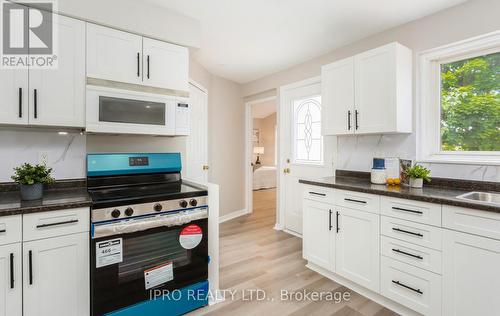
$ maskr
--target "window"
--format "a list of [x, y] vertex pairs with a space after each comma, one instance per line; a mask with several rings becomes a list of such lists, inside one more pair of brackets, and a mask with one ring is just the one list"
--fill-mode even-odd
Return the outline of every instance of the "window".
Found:
[[438, 162], [487, 163], [500, 164], [500, 31], [488, 35], [433, 50], [420, 55], [420, 83], [417, 138], [418, 146], [418, 159], [423, 161]]
[[294, 116], [293, 127], [294, 163], [319, 164], [323, 164], [323, 141], [321, 133], [321, 95], [308, 98], [293, 101], [293, 110]]

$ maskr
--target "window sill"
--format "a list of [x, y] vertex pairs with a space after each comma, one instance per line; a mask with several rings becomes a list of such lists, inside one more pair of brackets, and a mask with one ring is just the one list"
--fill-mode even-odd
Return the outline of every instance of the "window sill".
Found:
[[417, 158], [417, 162], [428, 163], [458, 164], [475, 165], [500, 165], [500, 155], [475, 155], [469, 154], [463, 153], [465, 154], [437, 154], [425, 156], [426, 157]]

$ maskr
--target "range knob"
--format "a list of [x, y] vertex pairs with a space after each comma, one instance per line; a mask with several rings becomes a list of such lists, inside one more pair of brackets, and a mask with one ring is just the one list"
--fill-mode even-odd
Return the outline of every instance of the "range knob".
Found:
[[188, 202], [184, 200], [181, 200], [179, 203], [180, 207], [185, 208], [188, 206]]
[[116, 218], [120, 217], [121, 213], [120, 210], [116, 209], [115, 209], [111, 212], [111, 216], [114, 218]]
[[189, 203], [190, 205], [194, 207], [197, 206], [197, 200], [195, 199], [191, 199]]
[[134, 210], [130, 207], [128, 207], [125, 211], [125, 215], [128, 216], [132, 216], [134, 212]]
[[158, 212], [162, 210], [162, 205], [158, 203], [156, 204], [155, 204], [153, 208], [154, 208], [154, 210]]

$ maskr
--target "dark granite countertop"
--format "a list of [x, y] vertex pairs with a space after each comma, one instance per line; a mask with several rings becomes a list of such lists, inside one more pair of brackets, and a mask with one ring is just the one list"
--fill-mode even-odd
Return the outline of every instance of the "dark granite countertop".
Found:
[[[369, 178], [356, 176], [338, 176], [336, 177], [329, 177], [318, 179], [302, 179], [298, 182], [305, 184], [320, 186], [381, 195], [413, 200], [450, 205], [455, 206], [475, 209], [500, 213], [500, 207], [492, 205], [472, 202], [456, 198], [456, 196], [473, 191], [488, 191], [483, 188], [465, 188], [459, 185], [455, 186], [451, 185], [446, 187], [442, 186], [424, 185], [424, 188], [420, 189], [411, 188], [407, 186], [393, 186], [371, 184]], [[494, 184], [489, 191], [495, 191], [496, 188]]]
[[44, 191], [43, 199], [32, 201], [21, 201], [19, 191], [9, 191], [11, 190], [0, 191], [0, 217], [3, 216], [32, 213], [82, 207], [89, 207], [91, 204], [91, 200], [87, 192], [86, 187], [77, 186], [73, 188], [65, 188], [49, 189]]

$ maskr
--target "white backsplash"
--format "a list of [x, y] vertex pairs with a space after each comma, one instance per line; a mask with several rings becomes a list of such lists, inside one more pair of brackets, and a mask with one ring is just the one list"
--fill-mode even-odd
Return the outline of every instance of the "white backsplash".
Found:
[[[372, 166], [372, 157], [396, 157], [415, 160], [416, 154], [415, 149], [416, 147], [414, 134], [392, 134], [390, 135], [376, 135], [344, 136], [338, 137], [337, 144], [337, 169], [360, 171], [369, 171]], [[431, 169], [431, 175], [435, 177], [451, 178], [486, 181], [500, 181], [500, 166], [451, 164], [423, 163], [421, 164]]]
[[70, 133], [67, 135], [60, 135], [55, 131], [43, 131], [27, 129], [21, 129], [17, 130], [0, 130], [0, 182], [10, 182], [14, 167], [26, 162], [31, 163], [40, 163], [40, 153], [45, 151], [48, 155], [48, 166], [53, 167], [53, 176], [57, 179], [64, 179], [85, 178], [86, 137], [77, 133]]

